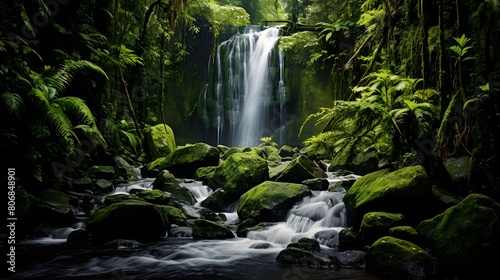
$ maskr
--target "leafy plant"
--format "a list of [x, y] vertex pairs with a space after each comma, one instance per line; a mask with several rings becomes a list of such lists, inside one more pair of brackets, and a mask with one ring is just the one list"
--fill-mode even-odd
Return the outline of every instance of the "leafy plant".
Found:
[[277, 143], [273, 141], [272, 137], [263, 137], [259, 139], [261, 143], [260, 145], [259, 143], [259, 147], [269, 146], [273, 147], [277, 147]]

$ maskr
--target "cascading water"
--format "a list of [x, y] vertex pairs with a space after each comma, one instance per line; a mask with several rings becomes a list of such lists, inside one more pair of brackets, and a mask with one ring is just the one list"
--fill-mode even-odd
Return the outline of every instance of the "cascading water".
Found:
[[[284, 54], [280, 52], [279, 67], [271, 64], [274, 48], [279, 38], [280, 28], [273, 27], [260, 31], [260, 27], [251, 26], [246, 28], [243, 34], [237, 34], [218, 46], [214, 66], [214, 79], [207, 91], [203, 91], [204, 104], [202, 117], [205, 124], [215, 130], [216, 137], [216, 144], [223, 144], [240, 147], [258, 145], [260, 138], [274, 133], [274, 125], [270, 125], [270, 121], [276, 121], [268, 117], [272, 106], [279, 108], [280, 125], [283, 125], [282, 111], [286, 101], [284, 87], [283, 67], [284, 63]], [[276, 71], [280, 71], [278, 82], [274, 78]]]

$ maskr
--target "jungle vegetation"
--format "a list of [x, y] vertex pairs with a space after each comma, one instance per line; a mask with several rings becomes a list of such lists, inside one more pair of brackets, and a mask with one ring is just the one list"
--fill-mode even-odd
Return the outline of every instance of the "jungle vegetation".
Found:
[[4, 1], [0, 2], [0, 140], [2, 152], [2, 166], [20, 166], [18, 173], [25, 185], [34, 190], [56, 185], [91, 165], [107, 154], [116, 154], [138, 164], [144, 159], [143, 131], [146, 126], [170, 122], [165, 111], [166, 89], [184, 81], [179, 78], [180, 66], [196, 55], [188, 41], [192, 36], [208, 36], [210, 44], [202, 47], [212, 52], [225, 31], [271, 19], [285, 20], [314, 27], [322, 50], [310, 53], [310, 65], [327, 69], [335, 86], [332, 90], [336, 100], [332, 105], [321, 108], [306, 121], [317, 121], [323, 131], [303, 142], [306, 152], [319, 158], [330, 159], [341, 153], [354, 153], [354, 147], [362, 143], [367, 151], [373, 151], [396, 166], [451, 157], [470, 156], [472, 160], [470, 182], [484, 193], [498, 195], [499, 120], [500, 40], [500, 2], [496, 0], [443, 0], [439, 1], [405, 0], [157, 0], [132, 1], [128, 0], [48, 0]]

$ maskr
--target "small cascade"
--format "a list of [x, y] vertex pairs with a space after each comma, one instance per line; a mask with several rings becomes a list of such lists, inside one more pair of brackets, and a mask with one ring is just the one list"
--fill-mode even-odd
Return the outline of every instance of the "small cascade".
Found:
[[286, 93], [284, 75], [284, 53], [282, 49], [279, 49], [279, 85], [278, 89], [279, 99], [279, 118], [280, 122], [279, 135], [279, 140], [278, 144], [282, 146], [285, 144], [285, 137], [286, 133], [285, 129], [286, 111]]
[[[279, 107], [280, 117], [284, 117], [284, 106], [285, 100], [283, 71], [284, 65], [283, 53], [280, 54], [280, 67], [272, 66], [274, 47], [279, 39], [280, 29], [274, 26], [261, 31], [261, 27], [251, 26], [246, 28], [243, 34], [238, 34], [223, 42], [217, 47], [214, 61], [213, 78], [207, 89], [202, 91], [203, 97], [203, 111], [201, 115], [206, 127], [214, 130], [216, 144], [222, 144], [240, 147], [258, 145], [260, 138], [272, 134], [269, 123], [269, 114], [272, 110], [272, 106]], [[275, 76], [279, 70], [279, 83]], [[279, 125], [283, 125], [282, 119]]]

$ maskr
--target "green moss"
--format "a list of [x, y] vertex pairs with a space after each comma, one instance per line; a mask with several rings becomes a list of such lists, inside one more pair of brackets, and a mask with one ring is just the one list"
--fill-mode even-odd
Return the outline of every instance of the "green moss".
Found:
[[148, 202], [154, 204], [162, 205], [166, 205], [169, 201], [170, 200], [170, 196], [166, 195], [163, 191], [155, 189], [156, 190], [144, 190], [138, 193], [132, 195], [132, 198], [134, 198]]
[[171, 153], [176, 147], [175, 137], [172, 129], [167, 125], [161, 124], [156, 125], [148, 127], [144, 129], [144, 134], [146, 147], [146, 151], [149, 155], [152, 160], [154, 160], [160, 157], [164, 157]]
[[217, 223], [203, 219], [197, 219], [193, 226], [193, 238], [214, 239], [220, 239], [235, 238], [234, 234], [227, 228]]
[[173, 206], [162, 206], [170, 222], [177, 225], [182, 226], [186, 225], [186, 221], [187, 219], [186, 215], [183, 210], [180, 209]]

